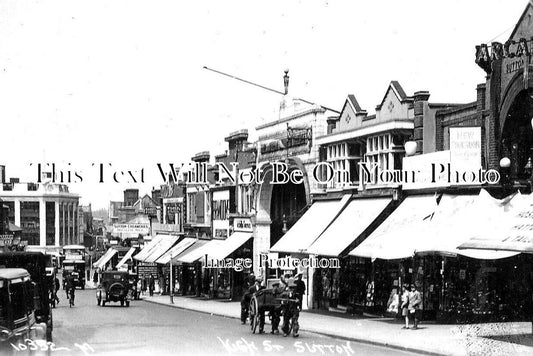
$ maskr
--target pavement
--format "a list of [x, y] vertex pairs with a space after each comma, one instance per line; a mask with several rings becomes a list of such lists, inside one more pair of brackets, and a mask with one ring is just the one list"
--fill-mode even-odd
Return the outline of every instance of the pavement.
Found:
[[[422, 323], [418, 330], [402, 329], [403, 324], [401, 320], [390, 318], [339, 315], [335, 313], [319, 313], [312, 311], [305, 311], [300, 314], [299, 324], [301, 330], [348, 340], [430, 355], [533, 355], [533, 345], [532, 324], [528, 322], [514, 322], [452, 325], [448, 324]], [[174, 296], [174, 303], [170, 304], [170, 297], [157, 295], [151, 296], [145, 295], [141, 297], [144, 301], [181, 309], [189, 310], [236, 319], [240, 319], [240, 303], [223, 300], [209, 300], [194, 297]], [[269, 331], [268, 325], [264, 330]]]

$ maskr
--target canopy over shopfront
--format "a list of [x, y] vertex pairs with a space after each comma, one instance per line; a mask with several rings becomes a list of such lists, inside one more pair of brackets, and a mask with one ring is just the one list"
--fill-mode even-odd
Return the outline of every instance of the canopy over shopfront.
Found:
[[184, 252], [176, 257], [171, 261], [174, 263], [193, 263], [197, 261], [206, 255], [208, 255], [210, 251], [213, 251], [221, 245], [223, 241], [219, 240], [198, 240]]
[[104, 267], [118, 251], [112, 248], [109, 248], [106, 252], [99, 260], [92, 264], [94, 268], [99, 268], [103, 269]]
[[147, 263], [153, 263], [172, 247], [178, 240], [179, 238], [178, 236], [170, 235], [161, 235], [162, 237], [156, 245], [147, 254], [143, 261]]
[[252, 236], [252, 234], [248, 232], [235, 232], [226, 239], [220, 242], [222, 242], [219, 246], [217, 243], [216, 248], [209, 249], [208, 258], [213, 259], [223, 259], [227, 257], [236, 250], [249, 240]]
[[349, 201], [351, 195], [345, 195], [341, 200], [327, 201], [318, 201], [312, 204], [309, 209], [270, 250], [274, 252], [301, 253], [306, 251], [310, 246], [328, 227], [339, 214]]
[[358, 246], [348, 254], [359, 257], [365, 257], [374, 259], [378, 258], [388, 260], [413, 257], [414, 253], [414, 248], [418, 235], [421, 231], [425, 230], [429, 220], [431, 218], [437, 207], [436, 195], [423, 195], [419, 196], [408, 196], [391, 215]]
[[525, 195], [517, 194], [503, 207], [503, 211], [497, 219], [492, 219], [483, 230], [472, 235], [470, 239], [459, 246], [459, 249], [468, 249], [489, 250], [508, 251], [533, 253], [533, 194]]
[[156, 260], [155, 262], [161, 264], [167, 264], [171, 261], [171, 257], [176, 257], [178, 256], [192, 245], [197, 241], [195, 238], [190, 238], [186, 237]]
[[132, 256], [135, 251], [135, 248], [133, 247], [128, 250], [128, 251], [119, 262], [116, 266], [116, 269], [118, 269], [122, 267], [123, 265], [127, 263], [127, 262]]
[[144, 260], [150, 253], [159, 243], [163, 237], [163, 235], [156, 235], [149, 243], [145, 245], [141, 251], [136, 255], [135, 254], [134, 259], [141, 261], [145, 261]]
[[325, 256], [338, 256], [343, 251], [362, 234], [367, 227], [374, 221], [391, 202], [391, 198], [373, 198], [371, 199], [353, 199], [341, 213], [307, 250], [307, 253]]
[[491, 222], [499, 221], [504, 213], [502, 202], [491, 197], [485, 190], [481, 190], [480, 195], [454, 195], [444, 194], [441, 199], [434, 215], [423, 234], [417, 236], [422, 238], [416, 242], [415, 250], [417, 254], [435, 254], [455, 256], [460, 255], [473, 258], [488, 260], [510, 257], [519, 254], [515, 252], [467, 249], [460, 250], [456, 248], [463, 243], [473, 234], [480, 232], [486, 233], [487, 227], [491, 227]]

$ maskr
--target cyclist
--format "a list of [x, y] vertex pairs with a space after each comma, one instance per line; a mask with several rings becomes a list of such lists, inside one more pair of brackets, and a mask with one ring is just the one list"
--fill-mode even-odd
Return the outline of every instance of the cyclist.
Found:
[[69, 299], [69, 303], [72, 307], [74, 305], [75, 293], [75, 287], [73, 277], [70, 275], [69, 274], [66, 278], [65, 288], [66, 290], [67, 298]]

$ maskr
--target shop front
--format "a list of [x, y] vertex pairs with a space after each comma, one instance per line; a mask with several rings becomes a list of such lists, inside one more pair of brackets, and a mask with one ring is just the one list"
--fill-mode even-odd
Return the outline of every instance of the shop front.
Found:
[[[523, 320], [526, 314], [521, 313], [530, 310], [531, 280], [531, 258], [518, 255], [517, 251], [501, 251], [466, 248], [469, 244], [464, 244], [472, 234], [483, 236], [496, 229], [495, 225], [506, 220], [506, 211], [512, 211], [513, 207], [509, 203], [510, 199], [502, 200], [495, 199], [482, 189], [479, 194], [454, 195], [445, 193], [441, 196], [429, 195], [408, 196], [394, 212], [364, 241], [352, 251], [349, 255], [369, 258], [371, 265], [365, 304], [366, 311], [384, 315], [398, 313], [399, 294], [403, 284], [415, 284], [422, 294], [424, 319], [452, 322], [470, 322], [500, 320]], [[463, 243], [465, 248], [457, 249]]]
[[314, 271], [313, 280], [313, 305], [319, 309], [326, 309], [335, 308], [347, 310], [360, 310], [363, 303], [362, 294], [367, 289], [366, 285], [368, 281], [365, 277], [369, 272], [370, 264], [363, 259], [352, 257], [339, 258], [345, 251], [349, 251], [351, 246], [364, 237], [366, 233], [372, 229], [374, 225], [380, 222], [383, 218], [395, 205], [391, 196], [377, 197], [364, 196], [351, 199], [340, 213], [327, 228], [309, 247], [306, 251], [321, 258], [332, 257], [339, 259], [339, 268], [320, 268]]
[[[312, 245], [337, 217], [347, 205], [352, 195], [348, 194], [339, 199], [318, 201], [314, 202], [308, 210], [303, 215], [270, 249], [269, 260], [283, 261], [285, 257], [293, 258], [298, 260], [309, 259], [317, 259], [316, 255], [308, 253], [307, 249]], [[261, 266], [266, 273], [268, 279], [267, 285], [271, 285], [279, 280], [282, 274], [288, 273], [293, 274], [298, 272], [302, 272], [304, 276], [303, 280], [306, 285], [306, 292], [303, 305], [304, 309], [311, 308], [313, 303], [313, 279], [315, 267], [304, 267], [300, 269], [288, 266], [280, 266], [270, 265], [268, 262]]]

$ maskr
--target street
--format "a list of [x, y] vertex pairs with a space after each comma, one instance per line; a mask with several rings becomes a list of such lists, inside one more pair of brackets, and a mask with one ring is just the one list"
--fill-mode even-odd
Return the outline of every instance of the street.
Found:
[[[60, 291], [60, 303], [54, 311], [54, 343], [50, 346], [49, 355], [208, 355], [222, 355], [310, 354], [319, 355], [414, 355], [410, 353], [377, 346], [357, 343], [301, 331], [299, 338], [287, 337], [267, 333], [262, 335], [252, 334], [248, 325], [241, 325], [238, 320], [168, 307], [141, 301], [133, 301], [129, 308], [121, 307], [119, 303], [111, 303], [103, 307], [97, 307], [94, 290], [76, 290], [76, 305], [70, 309], [64, 291]], [[271, 331], [268, 324], [264, 330]]]

